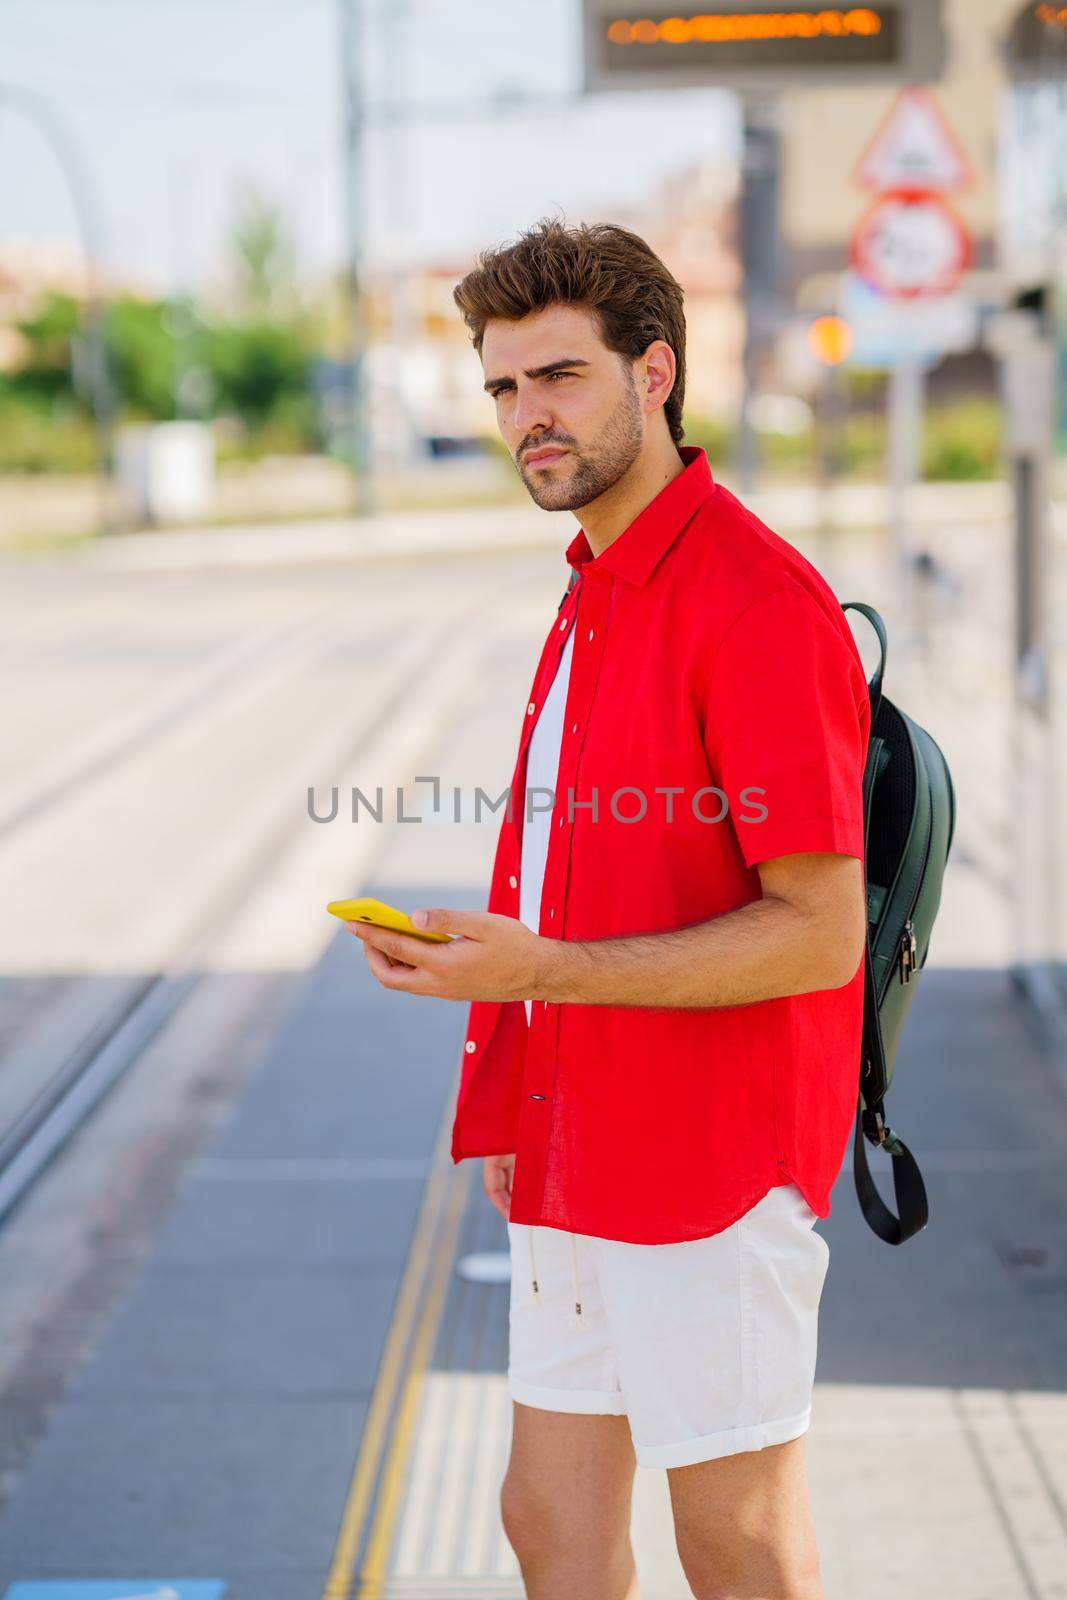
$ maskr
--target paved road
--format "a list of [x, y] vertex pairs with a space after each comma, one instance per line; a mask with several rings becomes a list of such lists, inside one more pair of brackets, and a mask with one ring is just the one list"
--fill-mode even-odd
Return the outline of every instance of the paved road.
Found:
[[[0, 890], [26, 938], [5, 937], [0, 1089], [19, 1093], [141, 974], [183, 958], [191, 932], [207, 923], [192, 991], [0, 1234], [0, 1594], [19, 1577], [223, 1578], [228, 1600], [317, 1600], [359, 1570], [365, 1596], [520, 1596], [521, 1587], [495, 1511], [511, 1423], [505, 1386], [507, 1285], [471, 1282], [454, 1269], [466, 1255], [505, 1248], [504, 1226], [481, 1194], [478, 1164], [443, 1160], [464, 1008], [389, 996], [367, 979], [358, 951], [319, 914], [324, 899], [364, 888], [401, 903], [483, 904], [494, 828], [432, 818], [416, 774], [496, 794], [509, 777], [516, 719], [564, 575], [558, 550], [491, 558], [225, 571], [19, 569], [21, 634], [8, 633], [21, 710], [1, 803]], [[893, 1096], [893, 1121], [920, 1156], [931, 1198], [931, 1227], [897, 1252], [866, 1231], [845, 1169], [824, 1231], [831, 1247], [809, 1455], [828, 1600], [899, 1596], [996, 1600], [1067, 1595], [1067, 1250], [1064, 1231], [1067, 1094], [1061, 1057], [1016, 1001], [1002, 970], [1010, 946], [1004, 585], [996, 526], [956, 541], [958, 591], [937, 591], [942, 627], [896, 666], [910, 704], [944, 743], [960, 780], [962, 825], [938, 930]], [[313, 825], [303, 810], [306, 784], [406, 784], [407, 816], [423, 804], [424, 826]], [[634, 1534], [646, 1600], [687, 1594], [673, 1551], [664, 1473], [637, 1473]], [[847, 536], [822, 547], [823, 565], [843, 596], [877, 592], [878, 551], [868, 540]], [[971, 688], [980, 670], [985, 734], [976, 746]], [[445, 629], [430, 671], [419, 654]]]

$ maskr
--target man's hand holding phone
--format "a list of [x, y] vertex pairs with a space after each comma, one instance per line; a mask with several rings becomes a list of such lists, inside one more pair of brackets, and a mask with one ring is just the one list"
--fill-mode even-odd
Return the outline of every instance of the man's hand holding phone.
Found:
[[363, 901], [363, 913], [349, 920], [344, 911], [358, 902], [330, 902], [330, 908], [362, 942], [369, 967], [383, 987], [403, 992], [456, 1000], [505, 1002], [538, 998], [541, 977], [556, 941], [540, 938], [515, 917], [442, 908], [415, 911], [409, 921], [405, 914], [378, 902]]

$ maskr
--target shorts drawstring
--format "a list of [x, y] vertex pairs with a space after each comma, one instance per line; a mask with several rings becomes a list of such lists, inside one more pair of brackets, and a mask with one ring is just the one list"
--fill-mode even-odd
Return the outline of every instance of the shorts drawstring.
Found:
[[[582, 1313], [580, 1294], [580, 1282], [577, 1258], [577, 1245], [576, 1234], [570, 1232], [572, 1282], [574, 1297], [574, 1324], [580, 1331], [582, 1327], [581, 1317]], [[534, 1245], [534, 1232], [532, 1224], [528, 1229], [528, 1240], [531, 1268], [531, 1280], [535, 1305], [540, 1305], [540, 1290], [537, 1278]]]
[[572, 1231], [570, 1235], [571, 1243], [571, 1253], [572, 1281], [574, 1293], [575, 1309], [575, 1326], [580, 1330], [582, 1326], [581, 1319], [582, 1312], [581, 1308], [577, 1253], [576, 1236]]
[[539, 1292], [539, 1287], [536, 1275], [533, 1232], [532, 1226], [528, 1226], [528, 1237], [531, 1271], [532, 1286], [535, 1304], [540, 1305]]

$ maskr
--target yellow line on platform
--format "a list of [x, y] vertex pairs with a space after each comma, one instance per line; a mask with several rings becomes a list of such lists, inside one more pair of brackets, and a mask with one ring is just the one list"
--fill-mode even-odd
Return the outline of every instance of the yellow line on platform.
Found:
[[[439, 1322], [468, 1185], [468, 1175], [462, 1168], [454, 1174], [450, 1148], [455, 1083], [439, 1130], [420, 1213], [378, 1370], [323, 1594], [323, 1600], [350, 1600], [358, 1581], [360, 1596], [376, 1594], [384, 1573], [425, 1369]], [[371, 1531], [363, 1571], [355, 1572], [360, 1546], [383, 1456], [382, 1490]], [[391, 1439], [389, 1423], [397, 1393], [401, 1397]], [[431, 1251], [438, 1229], [437, 1249]]]
[[469, 1173], [461, 1169], [449, 1186], [433, 1271], [413, 1345], [383, 1473], [380, 1493], [361, 1571], [358, 1592], [360, 1600], [380, 1600], [382, 1588], [388, 1576], [388, 1563], [396, 1522], [401, 1509], [410, 1456], [414, 1446], [424, 1380], [442, 1314], [466, 1199]]

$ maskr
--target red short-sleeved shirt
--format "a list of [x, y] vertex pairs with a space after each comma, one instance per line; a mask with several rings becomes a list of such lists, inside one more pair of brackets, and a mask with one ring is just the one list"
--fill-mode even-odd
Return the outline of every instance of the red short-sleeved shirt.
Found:
[[[551, 624], [524, 714], [518, 755], [497, 845], [488, 910], [518, 917], [526, 746], [568, 636], [575, 635], [538, 929], [545, 938], [589, 940], [670, 930], [712, 918], [762, 896], [757, 863], [791, 853], [829, 851], [863, 858], [862, 777], [870, 719], [866, 678], [844, 611], [817, 570], [713, 480], [703, 449], [680, 447], [685, 467], [595, 560], [581, 528], [566, 550], [568, 565], [580, 576]], [[793, 1181], [822, 1218], [849, 1139], [858, 1096], [863, 964], [844, 987], [742, 1005], [698, 1008], [533, 1003], [529, 1025], [523, 1001], [470, 1003], [451, 1158], [515, 1152], [510, 1220], [638, 1243], [672, 1242], [714, 1234], [734, 1222], [776, 1185]]]

